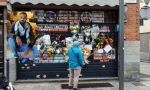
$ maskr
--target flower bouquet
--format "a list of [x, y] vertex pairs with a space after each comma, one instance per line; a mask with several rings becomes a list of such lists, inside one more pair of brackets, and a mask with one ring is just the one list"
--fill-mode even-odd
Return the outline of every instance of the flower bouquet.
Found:
[[85, 64], [89, 64], [89, 61], [86, 59], [90, 56], [91, 50], [88, 48], [84, 48], [82, 49], [84, 61]]

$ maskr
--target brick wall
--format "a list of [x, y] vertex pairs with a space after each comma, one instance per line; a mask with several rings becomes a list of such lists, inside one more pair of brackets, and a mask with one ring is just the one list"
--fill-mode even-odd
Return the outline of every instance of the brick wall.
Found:
[[6, 4], [6, 0], [0, 0], [0, 6], [6, 6], [7, 2]]
[[6, 2], [6, 0], [0, 0], [0, 2]]
[[131, 41], [139, 40], [139, 4], [137, 3], [133, 3], [135, 4], [127, 4], [128, 9], [127, 9], [126, 13], [126, 17], [127, 21], [124, 26], [124, 38], [125, 36], [126, 40]]

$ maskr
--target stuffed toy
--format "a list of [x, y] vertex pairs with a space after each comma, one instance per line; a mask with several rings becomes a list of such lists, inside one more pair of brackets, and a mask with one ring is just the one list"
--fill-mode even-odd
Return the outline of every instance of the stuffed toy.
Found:
[[54, 51], [54, 49], [53, 48], [49, 46], [48, 48], [47, 46], [47, 53], [49, 57], [51, 57]]
[[89, 61], [86, 59], [90, 56], [91, 50], [88, 48], [84, 48], [82, 49], [84, 61], [85, 64], [89, 64]]
[[92, 40], [91, 33], [91, 29], [92, 28], [88, 27], [83, 26], [82, 29], [84, 34], [84, 38], [83, 36], [85, 44], [91, 44]]
[[66, 46], [67, 48], [72, 47], [73, 43], [73, 39], [70, 37], [66, 37], [65, 39], [66, 43]]
[[78, 36], [79, 28], [79, 24], [72, 22], [71, 22], [69, 27], [70, 31], [73, 35], [72, 36], [73, 41], [76, 40], [78, 40]]
[[38, 50], [42, 53], [44, 53], [46, 51], [46, 47], [51, 45], [50, 35], [45, 35], [41, 36], [38, 40]]
[[91, 34], [92, 40], [92, 44], [96, 44], [95, 43], [94, 41], [99, 34], [100, 30], [98, 25], [92, 25]]

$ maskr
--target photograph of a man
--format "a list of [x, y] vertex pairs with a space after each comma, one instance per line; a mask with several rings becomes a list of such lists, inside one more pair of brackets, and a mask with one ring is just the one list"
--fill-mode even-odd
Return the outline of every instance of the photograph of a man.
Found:
[[28, 21], [27, 23], [27, 14], [25, 12], [21, 12], [19, 15], [19, 19], [14, 23], [12, 24], [10, 32], [8, 35], [9, 35], [8, 38], [8, 44], [12, 51], [15, 57], [19, 58], [18, 53], [19, 52], [24, 52], [26, 56], [29, 52], [30, 50], [32, 53], [32, 57], [33, 59], [37, 57], [38, 52], [37, 48], [34, 44], [34, 37], [31, 25], [30, 25]]

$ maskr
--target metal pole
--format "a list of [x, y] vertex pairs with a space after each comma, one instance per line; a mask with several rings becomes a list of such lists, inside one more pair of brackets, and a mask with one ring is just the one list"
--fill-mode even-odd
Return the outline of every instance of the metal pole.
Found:
[[[7, 16], [7, 8], [5, 6], [4, 9], [3, 13], [4, 15], [3, 14], [4, 22], [3, 35], [4, 35], [3, 38], [3, 42], [4, 42], [3, 47], [4, 49], [3, 48], [4, 52], [3, 53], [4, 57], [4, 61], [5, 63], [6, 61], [6, 55], [7, 41], [7, 28], [6, 24]], [[7, 73], [5, 68], [7, 67], [6, 64], [6, 62], [4, 65], [4, 73], [7, 78]]]
[[7, 59], [7, 67], [6, 70], [7, 68], [6, 74], [7, 72], [7, 79], [9, 83], [9, 59]]
[[119, 41], [118, 45], [119, 43], [118, 47], [119, 45], [118, 52], [119, 66], [119, 90], [124, 90], [124, 49], [123, 51], [124, 45], [124, 0], [119, 0]]

